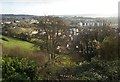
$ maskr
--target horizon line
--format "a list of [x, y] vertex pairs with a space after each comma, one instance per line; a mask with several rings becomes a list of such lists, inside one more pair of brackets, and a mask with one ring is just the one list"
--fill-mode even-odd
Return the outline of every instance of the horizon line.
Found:
[[0, 13], [2, 15], [3, 14], [10, 15], [8, 14], [15, 15], [27, 15], [40, 16], [74, 16], [87, 17], [118, 17], [118, 15], [116, 14], [109, 16], [111, 15], [106, 16], [102, 14], [63, 14], [65, 15], [61, 14], [56, 15], [58, 14], [47, 14], [41, 15], [35, 14], [31, 14], [19, 13], [21, 14], [15, 13]]

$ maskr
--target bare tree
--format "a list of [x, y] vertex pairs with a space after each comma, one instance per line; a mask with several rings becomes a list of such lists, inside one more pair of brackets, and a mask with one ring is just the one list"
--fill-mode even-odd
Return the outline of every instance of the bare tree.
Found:
[[66, 35], [67, 27], [67, 26], [63, 21], [61, 18], [57, 17], [50, 16], [46, 16], [44, 17], [40, 20], [38, 26], [40, 30], [41, 28], [41, 32], [38, 32], [42, 34], [37, 37], [45, 36], [43, 37], [45, 38], [41, 38], [44, 40], [46, 44], [45, 43], [46, 47], [46, 51], [50, 54], [50, 58], [54, 58], [56, 56], [54, 55], [60, 52], [60, 49], [61, 47], [64, 43], [64, 41], [62, 41], [66, 38], [62, 36], [65, 36]]

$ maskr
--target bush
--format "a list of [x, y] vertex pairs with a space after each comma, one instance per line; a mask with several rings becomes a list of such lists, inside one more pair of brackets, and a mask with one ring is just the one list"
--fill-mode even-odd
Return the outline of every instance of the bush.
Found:
[[36, 63], [34, 61], [27, 59], [29, 58], [24, 58], [12, 57], [14, 58], [10, 57], [4, 57], [2, 60], [2, 75], [3, 81], [9, 81], [7, 80], [11, 81], [18, 80], [16, 81], [21, 80], [29, 80], [30, 81], [38, 79], [37, 78], [37, 76], [38, 72]]
[[73, 75], [81, 80], [114, 80], [112, 81], [116, 80], [120, 80], [119, 78], [120, 76], [120, 68], [119, 70], [120, 65], [118, 60], [114, 61], [107, 61], [95, 60], [91, 62], [83, 62], [82, 65], [76, 66], [78, 67], [73, 68], [73, 73], [74, 71]]

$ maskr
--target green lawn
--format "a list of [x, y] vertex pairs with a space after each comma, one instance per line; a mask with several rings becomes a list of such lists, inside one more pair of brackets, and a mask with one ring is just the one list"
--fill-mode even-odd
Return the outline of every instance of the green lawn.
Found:
[[13, 48], [18, 47], [24, 50], [25, 51], [33, 51], [38, 49], [35, 47], [34, 48], [34, 44], [30, 43], [29, 42], [16, 39], [4, 36], [0, 36], [0, 38], [3, 38], [9, 41], [1, 40], [0, 39], [0, 43], [4, 44], [2, 45], [9, 48]]

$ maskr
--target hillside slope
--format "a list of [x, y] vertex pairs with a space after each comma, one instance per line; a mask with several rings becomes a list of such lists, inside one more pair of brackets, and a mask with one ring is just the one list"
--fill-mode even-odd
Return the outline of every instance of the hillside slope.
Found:
[[33, 46], [35, 45], [31, 43], [29, 43], [29, 42], [16, 39], [4, 36], [0, 36], [0, 43], [4, 46], [10, 48], [17, 48], [18, 47], [25, 51], [33, 51], [37, 50], [37, 48]]

